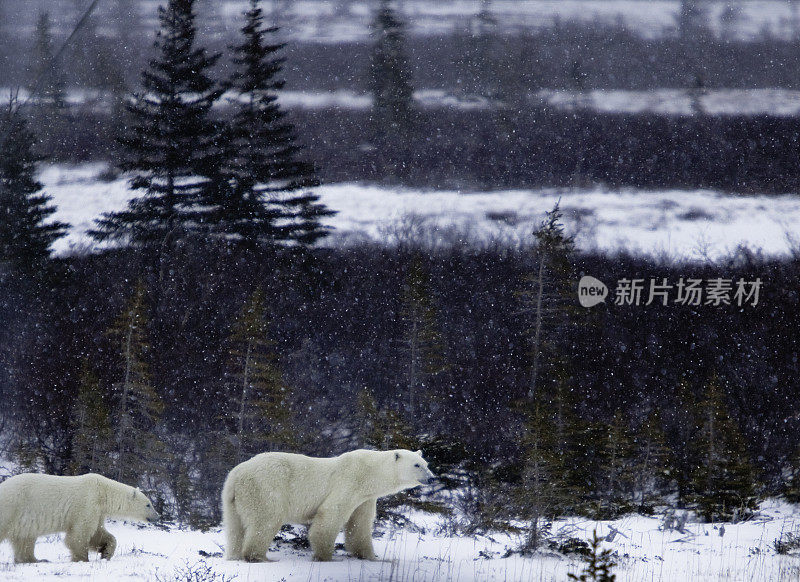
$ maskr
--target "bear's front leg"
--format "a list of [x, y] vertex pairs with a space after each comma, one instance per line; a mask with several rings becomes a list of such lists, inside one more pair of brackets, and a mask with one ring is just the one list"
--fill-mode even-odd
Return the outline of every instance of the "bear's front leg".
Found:
[[330, 503], [326, 501], [315, 514], [309, 533], [309, 540], [313, 553], [314, 561], [331, 561], [335, 545], [335, 539], [344, 526], [345, 521], [351, 513], [351, 509], [344, 504]]
[[89, 549], [100, 553], [102, 559], [108, 560], [114, 555], [116, 547], [116, 538], [101, 525], [93, 535], [89, 542]]
[[373, 526], [376, 513], [376, 503], [377, 499], [370, 499], [358, 506], [348, 520], [344, 528], [345, 534], [345, 547], [351, 554], [359, 558], [369, 560], [375, 560], [376, 556], [373, 548], [372, 537]]

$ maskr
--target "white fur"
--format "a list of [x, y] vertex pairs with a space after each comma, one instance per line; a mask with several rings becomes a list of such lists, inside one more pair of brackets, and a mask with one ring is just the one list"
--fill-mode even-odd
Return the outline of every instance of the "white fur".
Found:
[[0, 542], [7, 539], [11, 542], [16, 563], [36, 562], [33, 550], [37, 536], [65, 532], [65, 543], [71, 552], [73, 561], [87, 561], [89, 549], [100, 552], [103, 558], [111, 558], [116, 546], [116, 539], [103, 527], [106, 517], [129, 518], [144, 521], [152, 521], [159, 518], [146, 496], [140, 490], [96, 474], [68, 477], [29, 473], [11, 477], [0, 484]]
[[264, 561], [271, 542], [281, 526], [287, 523], [310, 524], [309, 539], [316, 560], [331, 560], [336, 536], [344, 527], [346, 547], [355, 556], [366, 559], [376, 559], [372, 544], [372, 531], [377, 499], [427, 482], [433, 477], [420, 453], [401, 449], [390, 451], [355, 450], [332, 458], [318, 458], [286, 453], [262, 453], [234, 467], [227, 477], [222, 494], [224, 520], [227, 539], [227, 558], [233, 560]]

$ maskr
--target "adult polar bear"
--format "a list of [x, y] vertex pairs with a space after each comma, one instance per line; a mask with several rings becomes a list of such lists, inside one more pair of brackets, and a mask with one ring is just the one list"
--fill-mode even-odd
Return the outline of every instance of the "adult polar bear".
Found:
[[287, 523], [310, 523], [309, 538], [315, 560], [326, 561], [332, 558], [336, 536], [344, 528], [346, 549], [359, 558], [376, 559], [372, 544], [372, 530], [377, 498], [389, 495], [430, 482], [434, 477], [420, 451], [415, 452], [400, 449], [389, 451], [355, 450], [332, 458], [316, 458], [287, 453], [262, 453], [234, 467], [226, 479], [222, 494], [223, 512], [227, 541], [227, 558], [232, 560], [265, 561], [269, 546], [281, 526]]
[[73, 561], [88, 561], [89, 549], [100, 552], [102, 558], [109, 559], [116, 549], [116, 539], [104, 527], [105, 517], [129, 518], [142, 521], [156, 521], [159, 517], [148, 499], [140, 490], [96, 474], [87, 474], [80, 476], [57, 476], [28, 473], [15, 476], [0, 483], [0, 543], [7, 538], [11, 542], [16, 563], [35, 563], [34, 549], [36, 538], [42, 535], [65, 532], [65, 543], [71, 552]]

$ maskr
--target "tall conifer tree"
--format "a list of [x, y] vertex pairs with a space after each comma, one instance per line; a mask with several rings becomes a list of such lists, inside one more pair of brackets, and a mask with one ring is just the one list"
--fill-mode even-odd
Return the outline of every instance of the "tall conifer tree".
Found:
[[528, 392], [528, 398], [532, 400], [536, 395], [539, 388], [541, 369], [547, 358], [557, 354], [559, 345], [562, 341], [569, 312], [568, 306], [572, 300], [572, 260], [574, 252], [574, 237], [567, 235], [562, 220], [563, 215], [558, 202], [551, 211], [547, 212], [541, 224], [533, 233], [536, 244], [534, 250], [535, 270], [527, 277], [529, 285], [519, 293], [523, 303], [522, 310], [532, 322], [528, 331], [531, 349], [531, 373]]
[[557, 515], [559, 506], [563, 501], [563, 470], [558, 447], [556, 428], [549, 407], [538, 398], [531, 402], [524, 402], [522, 412], [526, 415], [521, 436], [523, 469], [522, 487], [517, 488], [517, 494], [523, 514], [529, 525], [524, 544], [525, 551], [534, 551], [540, 548], [546, 540], [549, 529], [549, 522]]
[[36, 25], [31, 70], [32, 75], [30, 87], [31, 91], [36, 93], [37, 99], [48, 109], [47, 113], [51, 114], [65, 107], [66, 103], [65, 84], [60, 66], [54, 60], [54, 50], [52, 32], [52, 25], [49, 13], [45, 12], [39, 14]]
[[635, 451], [627, 420], [622, 409], [617, 409], [610, 423], [604, 427], [602, 475], [602, 484], [605, 490], [600, 497], [602, 506], [608, 516], [614, 517], [625, 511], [630, 509], [630, 499], [635, 477], [632, 465]]
[[647, 416], [633, 436], [634, 458], [634, 501], [638, 503], [640, 513], [651, 508], [649, 503], [659, 501], [673, 477], [674, 470], [670, 451], [667, 446], [661, 418], [657, 407]]
[[226, 137], [227, 151], [224, 174], [230, 178], [229, 188], [220, 189], [218, 231], [233, 235], [250, 245], [290, 241], [311, 244], [328, 234], [320, 222], [321, 218], [332, 214], [309, 189], [317, 185], [312, 165], [299, 159], [300, 148], [296, 143], [294, 127], [288, 122], [277, 101], [277, 93], [285, 84], [279, 77], [284, 59], [278, 55], [285, 45], [268, 40], [279, 31], [276, 27], [266, 28], [259, 0], [251, 0], [245, 15], [241, 44], [232, 47], [236, 69], [230, 84], [236, 97], [236, 110]]
[[133, 295], [108, 333], [118, 342], [123, 372], [121, 380], [114, 385], [116, 401], [115, 445], [117, 454], [115, 472], [117, 480], [135, 483], [151, 470], [163, 451], [163, 444], [154, 431], [165, 404], [152, 385], [147, 356], [149, 349], [147, 338], [148, 319], [146, 309], [144, 284], [140, 281], [136, 286]]
[[735, 420], [730, 417], [719, 378], [714, 375], [706, 385], [705, 397], [701, 402], [699, 419], [700, 431], [694, 444], [698, 462], [694, 468], [692, 479], [693, 499], [704, 518], [709, 521], [747, 517], [756, 507], [755, 476], [743, 438]]
[[370, 87], [373, 98], [373, 104], [371, 121], [377, 149], [384, 160], [385, 170], [394, 177], [400, 170], [399, 156], [403, 150], [408, 148], [415, 119], [412, 83], [406, 55], [403, 47], [404, 39], [404, 24], [393, 7], [391, 0], [381, 0], [372, 25], [372, 33], [374, 41], [370, 62]]
[[120, 140], [123, 151], [120, 169], [132, 173], [131, 188], [143, 191], [141, 196], [130, 201], [127, 210], [106, 214], [97, 221], [97, 228], [90, 233], [99, 240], [122, 238], [139, 245], [159, 244], [182, 231], [205, 231], [215, 212], [209, 192], [217, 188], [221, 156], [218, 140], [218, 129], [209, 116], [210, 109], [225, 90], [208, 75], [220, 55], [208, 55], [205, 49], [196, 47], [196, 34], [194, 0], [169, 0], [167, 6], [159, 8], [160, 29], [155, 45], [159, 54], [142, 74], [142, 91], [132, 97], [127, 106], [133, 121], [131, 128]]
[[78, 391], [77, 400], [73, 406], [74, 432], [72, 443], [72, 467], [74, 474], [82, 474], [88, 472], [108, 473], [111, 468], [109, 454], [114, 450], [109, 408], [99, 380], [89, 367], [88, 361], [84, 361]]
[[266, 317], [263, 290], [257, 289], [244, 306], [234, 325], [230, 340], [231, 345], [229, 353], [231, 359], [232, 395], [228, 408], [228, 422], [232, 429], [234, 440], [236, 462], [240, 462], [254, 453], [290, 443], [292, 439], [288, 424], [290, 418], [287, 386], [283, 381], [269, 337], [269, 324]]
[[421, 258], [417, 256], [413, 258], [406, 277], [406, 283], [401, 295], [402, 305], [400, 315], [403, 326], [403, 335], [402, 340], [406, 358], [406, 411], [411, 419], [417, 418], [422, 411], [422, 403], [430, 404], [433, 398], [430, 382], [447, 369], [446, 348], [443, 336], [437, 323], [437, 311], [430, 283], [430, 278], [424, 267]]

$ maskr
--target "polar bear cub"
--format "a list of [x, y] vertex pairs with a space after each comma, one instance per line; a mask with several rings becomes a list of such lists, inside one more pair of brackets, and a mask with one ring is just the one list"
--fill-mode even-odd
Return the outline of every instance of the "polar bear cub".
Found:
[[71, 552], [73, 561], [88, 561], [88, 550], [98, 551], [104, 559], [110, 559], [116, 549], [116, 539], [104, 527], [105, 517], [128, 518], [143, 521], [155, 521], [160, 517], [148, 499], [140, 490], [96, 474], [87, 474], [80, 476], [57, 476], [28, 473], [11, 477], [0, 484], [0, 542], [7, 539], [12, 543], [15, 563], [29, 563], [37, 561], [34, 555], [34, 547], [37, 536], [65, 532], [65, 543]]
[[234, 467], [226, 478], [222, 494], [223, 512], [227, 543], [227, 558], [232, 560], [265, 561], [270, 544], [282, 525], [289, 523], [310, 524], [309, 539], [315, 560], [327, 561], [332, 558], [336, 536], [344, 528], [346, 549], [358, 558], [375, 559], [372, 541], [372, 531], [377, 499], [430, 482], [435, 478], [419, 452], [400, 449], [388, 451], [356, 450], [331, 458], [315, 458], [297, 454], [274, 452], [260, 454]]

